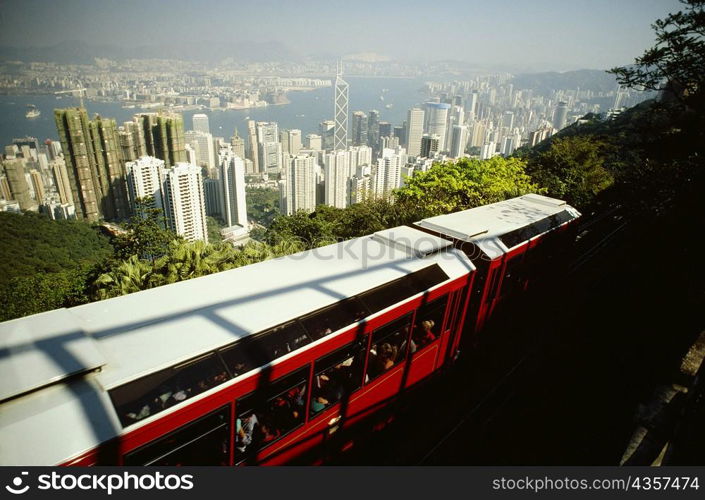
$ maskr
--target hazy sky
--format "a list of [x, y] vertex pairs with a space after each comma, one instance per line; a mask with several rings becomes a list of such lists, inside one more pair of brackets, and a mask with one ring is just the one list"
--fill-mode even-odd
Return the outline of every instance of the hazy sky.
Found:
[[483, 64], [539, 65], [548, 69], [603, 68], [629, 63], [654, 41], [651, 22], [681, 8], [677, 0], [376, 0], [287, 0], [0, 0], [0, 45], [29, 46], [52, 45], [69, 39], [129, 46], [166, 43], [175, 38], [184, 42], [205, 41], [236, 43], [240, 41], [278, 41], [299, 54], [374, 52], [399, 59], [420, 60], [458, 59]]

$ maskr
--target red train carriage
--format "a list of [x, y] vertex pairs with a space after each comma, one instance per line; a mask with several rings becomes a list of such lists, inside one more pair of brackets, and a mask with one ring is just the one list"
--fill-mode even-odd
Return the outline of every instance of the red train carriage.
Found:
[[520, 198], [416, 223], [417, 228], [399, 227], [354, 240], [197, 279], [87, 305], [40, 314], [0, 324], [0, 465], [66, 464], [187, 465], [279, 464], [315, 454], [327, 443], [386, 408], [401, 394], [455, 358], [466, 321], [479, 328], [503, 296], [526, 287], [530, 274], [550, 248], [548, 234], [555, 234], [580, 214], [562, 202], [533, 194]]
[[472, 294], [472, 306], [469, 314], [473, 322], [466, 325], [479, 331], [501, 302], [527, 289], [530, 283], [556, 271], [559, 267], [554, 259], [562, 248], [573, 243], [566, 231], [581, 214], [563, 201], [536, 194], [529, 194], [520, 197], [451, 214], [428, 218], [414, 224], [420, 230], [453, 241], [454, 246], [464, 251], [476, 266], [477, 271]]
[[162, 464], [191, 464], [286, 463], [367, 416], [450, 360], [461, 327], [474, 266], [464, 254], [452, 248], [450, 242], [404, 226], [362, 238], [234, 270], [66, 310], [58, 310], [0, 324], [4, 355], [0, 359], [0, 423], [2, 464]]

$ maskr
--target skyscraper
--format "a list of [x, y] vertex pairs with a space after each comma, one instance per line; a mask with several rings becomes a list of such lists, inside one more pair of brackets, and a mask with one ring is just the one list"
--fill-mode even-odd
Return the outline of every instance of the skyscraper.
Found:
[[348, 180], [351, 174], [350, 151], [334, 151], [325, 155], [324, 160], [325, 190], [325, 204], [339, 208], [345, 208], [348, 203]]
[[322, 149], [327, 150], [333, 150], [335, 141], [335, 121], [329, 120], [325, 120], [319, 124], [319, 133], [322, 139]]
[[36, 209], [37, 205], [30, 195], [30, 189], [25, 172], [25, 159], [16, 159], [4, 160], [2, 163], [9, 186], [11, 198], [18, 202], [21, 210], [29, 210]]
[[96, 116], [96, 118], [89, 121], [89, 129], [93, 144], [92, 150], [94, 154], [94, 158], [102, 193], [100, 201], [100, 211], [107, 220], [123, 220], [128, 218], [131, 212], [127, 195], [124, 164], [120, 147], [116, 122], [112, 119], [106, 119]]
[[199, 167], [185, 163], [177, 163], [174, 167], [165, 169], [164, 182], [165, 210], [169, 227], [189, 241], [201, 240], [208, 242], [202, 175]]
[[450, 156], [453, 158], [459, 158], [464, 155], [466, 146], [468, 141], [468, 127], [465, 125], [454, 125], [452, 131], [452, 135], [450, 151]]
[[348, 84], [342, 77], [342, 62], [340, 62], [337, 69], [334, 92], [334, 117], [335, 125], [333, 147], [334, 150], [343, 150], [347, 148], [348, 130], [348, 96], [349, 88]]
[[243, 159], [243, 161], [246, 157], [245, 150], [245, 144], [244, 139], [239, 136], [236, 128], [231, 139], [231, 143], [233, 154]]
[[286, 167], [286, 180], [279, 185], [282, 192], [282, 212], [287, 215], [291, 215], [299, 210], [304, 210], [308, 212], [315, 210], [316, 202], [316, 164], [315, 157], [311, 155], [300, 155], [294, 156], [290, 155], [285, 159]]
[[141, 132], [144, 137], [145, 154], [164, 160], [166, 167], [171, 167], [177, 163], [186, 161], [184, 129], [183, 118], [179, 113], [160, 112], [158, 113], [142, 113], [135, 116], [141, 127]]
[[58, 193], [61, 204], [68, 204], [73, 205], [74, 203], [70, 184], [65, 162], [62, 158], [57, 158], [49, 161], [49, 167], [52, 172], [56, 189]]
[[352, 116], [352, 139], [353, 145], [358, 146], [363, 145], [367, 145], [367, 127], [368, 125], [367, 120], [367, 116], [364, 112], [360, 111], [355, 111]]
[[421, 140], [423, 133], [424, 110], [419, 108], [411, 108], [407, 114], [407, 138], [406, 145], [407, 151], [410, 156], [419, 156], [421, 153]]
[[194, 131], [206, 133], [210, 133], [209, 124], [209, 119], [207, 115], [202, 113], [198, 113], [193, 115], [192, 119], [193, 129]]
[[554, 126], [558, 131], [565, 127], [567, 119], [568, 106], [566, 102], [561, 101], [558, 104], [554, 113], [553, 122]]
[[216, 158], [213, 138], [210, 133], [199, 131], [188, 131], [184, 134], [187, 145], [188, 144], [195, 150], [198, 163], [196, 164], [202, 167], [206, 167], [209, 171], [216, 168]]
[[288, 135], [289, 153], [293, 155], [298, 155], [300, 150], [302, 149], [302, 134], [300, 129], [290, 129]]
[[425, 122], [426, 120], [426, 132], [430, 135], [437, 134], [439, 137], [439, 146], [442, 152], [446, 150], [446, 127], [448, 119], [448, 114], [450, 107], [450, 105], [446, 103], [427, 102], [425, 105], [426, 109]]
[[432, 135], [424, 134], [421, 139], [421, 149], [420, 156], [424, 158], [430, 158], [439, 152], [439, 138], [437, 134]]
[[397, 150], [389, 149], [383, 149], [381, 156], [377, 161], [377, 165], [374, 175], [374, 187], [375, 195], [380, 196], [386, 196], [390, 194], [392, 190], [401, 186], [401, 169], [405, 162], [406, 154], [404, 148], [397, 148]]
[[243, 160], [239, 157], [232, 154], [227, 154], [222, 157], [220, 168], [220, 181], [222, 184], [222, 200], [223, 206], [222, 210], [223, 216], [227, 226], [230, 227], [237, 225], [247, 228], [248, 226], [246, 203], [245, 177], [245, 166]]
[[257, 138], [256, 122], [253, 120], [248, 120], [247, 124], [248, 130], [248, 135], [247, 152], [246, 157], [253, 161], [253, 167], [255, 172], [261, 172], [259, 160], [259, 150]]
[[127, 179], [131, 201], [134, 207], [138, 199], [142, 199], [151, 198], [150, 207], [165, 210], [163, 195], [163, 182], [165, 163], [163, 160], [148, 156], [144, 156], [134, 161], [126, 162]]
[[379, 140], [379, 112], [376, 110], [370, 110], [368, 114], [368, 125], [367, 130], [368, 138], [367, 145], [374, 149], [377, 147]]

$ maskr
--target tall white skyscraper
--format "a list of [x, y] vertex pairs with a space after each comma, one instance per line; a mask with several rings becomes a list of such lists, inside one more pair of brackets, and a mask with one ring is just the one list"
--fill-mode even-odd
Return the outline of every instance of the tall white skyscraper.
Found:
[[346, 208], [349, 199], [348, 192], [348, 180], [351, 175], [351, 151], [335, 151], [325, 155], [324, 160], [325, 192], [325, 204], [339, 208]]
[[464, 155], [466, 146], [468, 141], [468, 127], [465, 125], [454, 125], [452, 131], [452, 137], [450, 151], [450, 156], [453, 158], [458, 158]]
[[171, 229], [189, 241], [202, 240], [208, 242], [202, 175], [199, 167], [185, 163], [177, 163], [173, 168], [164, 169], [164, 195], [166, 218]]
[[406, 153], [403, 147], [395, 149], [383, 149], [381, 157], [377, 159], [377, 164], [375, 172], [373, 176], [374, 190], [376, 196], [386, 196], [390, 194], [392, 190], [401, 186], [401, 168], [406, 162]]
[[285, 158], [286, 168], [286, 180], [280, 183], [282, 206], [282, 212], [287, 215], [291, 215], [300, 209], [309, 212], [315, 211], [316, 201], [316, 189], [317, 185], [316, 172], [316, 161], [315, 156], [309, 155], [290, 155]]
[[446, 103], [427, 102], [425, 105], [426, 107], [426, 114], [425, 118], [426, 128], [425, 132], [431, 135], [435, 134], [439, 136], [439, 146], [442, 151], [446, 151], [446, 129], [450, 105]]
[[126, 163], [127, 180], [130, 199], [134, 207], [137, 200], [149, 197], [153, 200], [151, 207], [164, 209], [162, 193], [163, 172], [165, 164], [163, 160], [148, 156], [144, 156], [134, 161]]
[[408, 111], [407, 118], [407, 134], [406, 148], [409, 155], [415, 157], [420, 155], [421, 151], [421, 139], [423, 135], [424, 114], [424, 110], [420, 108], [413, 108]]
[[348, 100], [349, 88], [348, 84], [342, 77], [342, 60], [338, 65], [334, 89], [334, 117], [335, 125], [333, 147], [334, 150], [343, 150], [347, 148], [348, 130]]
[[282, 145], [278, 142], [267, 142], [259, 144], [259, 156], [261, 167], [261, 171], [268, 174], [276, 174], [281, 172], [282, 168]]
[[297, 155], [302, 148], [302, 135], [301, 130], [297, 129], [293, 129], [288, 131], [288, 137], [289, 153], [293, 155]]
[[239, 157], [232, 154], [227, 154], [222, 156], [220, 168], [220, 180], [222, 184], [223, 193], [222, 197], [223, 209], [222, 208], [223, 217], [228, 227], [239, 225], [246, 228], [248, 227], [246, 204], [245, 175], [245, 166], [243, 160]]
[[216, 161], [213, 137], [210, 133], [199, 131], [188, 131], [184, 133], [186, 142], [186, 143], [191, 145], [195, 152], [198, 163], [199, 166], [206, 167], [213, 170], [216, 166]]
[[205, 114], [199, 113], [193, 115], [192, 120], [193, 126], [193, 130], [199, 132], [210, 133], [209, 124], [209, 117]]

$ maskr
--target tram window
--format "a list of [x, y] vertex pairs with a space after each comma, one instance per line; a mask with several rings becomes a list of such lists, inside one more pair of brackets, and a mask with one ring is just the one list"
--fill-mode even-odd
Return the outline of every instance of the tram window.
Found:
[[412, 335], [412, 341], [411, 348], [412, 352], [422, 349], [440, 337], [443, 332], [443, 321], [449, 297], [445, 296], [423, 306], [418, 310]]
[[336, 403], [360, 387], [362, 380], [362, 371], [364, 367], [364, 356], [366, 348], [366, 341], [361, 339], [319, 359], [315, 363], [310, 412], [313, 415]]
[[448, 279], [448, 275], [436, 264], [434, 264], [411, 274], [361, 294], [360, 298], [372, 313], [382, 310], [394, 304], [401, 302], [410, 297], [427, 290], [440, 283]]
[[397, 320], [374, 331], [372, 335], [372, 344], [369, 357], [366, 377], [366, 381], [371, 381], [401, 362], [405, 359], [411, 324], [411, 315], [409, 314]]
[[168, 466], [191, 465], [228, 465], [230, 434], [229, 430], [230, 416], [230, 407], [226, 406], [215, 412], [191, 423], [182, 428], [177, 430], [126, 455], [124, 461], [126, 465], [151, 465]]
[[214, 353], [207, 355], [141, 378], [114, 389], [109, 392], [112, 401], [123, 426], [126, 426], [155, 414], [224, 382], [229, 379], [226, 368]]
[[313, 339], [317, 340], [344, 327], [355, 323], [365, 318], [369, 313], [365, 306], [356, 297], [352, 297], [320, 310], [300, 319], [306, 330]]
[[267, 387], [261, 388], [237, 401], [236, 438], [236, 451], [241, 459], [249, 453], [262, 449], [285, 435], [303, 423], [305, 415], [306, 389], [306, 384], [308, 376], [308, 368], [302, 368], [296, 372], [274, 381]]
[[298, 322], [291, 322], [277, 327], [270, 330], [220, 350], [219, 352], [234, 377], [238, 376], [298, 349], [310, 343], [311, 339], [306, 333]]
[[513, 294], [517, 292], [521, 291], [524, 281], [524, 275], [522, 272], [523, 261], [522, 256], [518, 256], [511, 259], [507, 262], [505, 272], [502, 288], [502, 295], [504, 296]]

